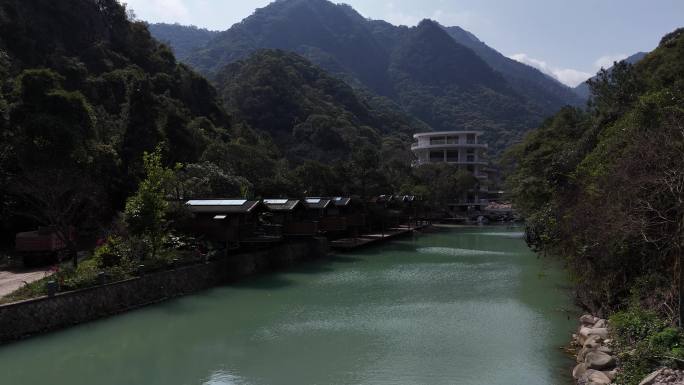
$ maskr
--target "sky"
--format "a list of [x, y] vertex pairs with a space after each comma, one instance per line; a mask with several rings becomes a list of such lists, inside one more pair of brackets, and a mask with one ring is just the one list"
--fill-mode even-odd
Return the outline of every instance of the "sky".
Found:
[[[610, 67], [612, 63], [640, 51], [650, 51], [656, 47], [661, 37], [679, 27], [684, 27], [684, 0], [343, 0], [333, 0], [349, 4], [365, 17], [385, 20], [393, 24], [413, 26], [426, 17], [448, 26], [459, 26], [471, 32], [491, 47], [514, 59], [536, 67], [571, 87], [594, 75], [601, 67]], [[138, 18], [145, 21], [190, 24], [214, 30], [224, 30], [253, 13], [255, 9], [268, 5], [271, 0], [120, 0], [133, 9]]]

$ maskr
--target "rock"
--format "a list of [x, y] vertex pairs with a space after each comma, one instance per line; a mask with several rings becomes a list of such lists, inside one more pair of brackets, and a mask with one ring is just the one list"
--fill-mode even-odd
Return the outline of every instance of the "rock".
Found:
[[604, 373], [611, 381], [615, 380], [615, 379], [617, 375], [617, 371], [616, 370], [612, 370], [610, 371], [604, 371]]
[[592, 328], [584, 326], [580, 328], [578, 338], [579, 343], [582, 345], [588, 340], [590, 336], [597, 336], [604, 340], [608, 338], [608, 328]]
[[611, 383], [611, 379], [604, 373], [600, 371], [596, 370], [588, 369], [581, 378], [586, 382], [591, 383], [606, 385]]
[[607, 326], [607, 321], [604, 319], [600, 319], [592, 326], [595, 328], [606, 328]]
[[584, 314], [586, 315], [581, 316], [579, 320], [581, 325], [586, 326], [593, 326], [596, 322], [596, 317], [593, 316], [588, 314]]
[[585, 341], [583, 345], [584, 348], [594, 349], [599, 347], [600, 346], [601, 346], [603, 340], [600, 336], [596, 335], [590, 335]]
[[572, 374], [573, 378], [577, 379], [577, 380], [581, 378], [585, 373], [587, 371], [588, 367], [585, 363], [581, 363], [577, 365], [576, 365], [572, 372]]
[[659, 369], [646, 377], [638, 384], [641, 385], [653, 385], [655, 382], [657, 378], [661, 373], [664, 369]]
[[585, 357], [585, 362], [591, 370], [592, 369], [601, 370], [614, 368], [616, 363], [614, 357], [610, 355], [603, 352], [596, 351], [592, 351], [587, 353]]
[[600, 346], [595, 350], [608, 354], [612, 354], [612, 349], [606, 346], [602, 346], [604, 345]]

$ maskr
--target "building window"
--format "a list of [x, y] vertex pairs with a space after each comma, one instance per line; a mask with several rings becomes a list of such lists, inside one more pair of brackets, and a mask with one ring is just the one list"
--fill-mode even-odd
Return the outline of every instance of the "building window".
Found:
[[447, 144], [459, 144], [459, 136], [448, 136], [447, 139]]
[[467, 152], [467, 162], [475, 162], [475, 150], [473, 149], [468, 149]]
[[473, 165], [467, 165], [467, 171], [471, 173], [474, 173], [475, 169]]
[[467, 137], [467, 144], [476, 144], [476, 136], [473, 134], [468, 134]]
[[459, 154], [458, 150], [448, 150], [447, 153], [447, 162], [451, 162], [454, 163], [459, 161]]
[[444, 160], [444, 155], [443, 151], [431, 151], [429, 156], [430, 162], [443, 162]]
[[445, 138], [446, 137], [431, 137], [430, 140], [430, 145], [442, 145], [446, 143]]

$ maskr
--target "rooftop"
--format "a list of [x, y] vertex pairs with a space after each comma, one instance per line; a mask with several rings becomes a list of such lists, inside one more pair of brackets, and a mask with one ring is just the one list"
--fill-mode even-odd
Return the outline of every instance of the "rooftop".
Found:
[[482, 131], [469, 130], [465, 130], [463, 131], [447, 131], [431, 132], [417, 133], [412, 136], [415, 138], [424, 137], [437, 136], [456, 135], [473, 134], [477, 136], [480, 136], [484, 134]]
[[192, 213], [215, 214], [243, 214], [252, 212], [262, 202], [255, 200], [233, 199], [217, 199], [215, 200], [191, 200], [186, 203], [186, 205]]

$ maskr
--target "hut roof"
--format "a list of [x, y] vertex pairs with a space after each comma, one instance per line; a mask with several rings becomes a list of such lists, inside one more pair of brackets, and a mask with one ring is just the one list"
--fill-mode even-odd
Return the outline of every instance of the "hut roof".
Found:
[[302, 201], [295, 199], [265, 199], [263, 202], [270, 211], [281, 212], [292, 211], [299, 207]]
[[324, 209], [328, 207], [331, 203], [332, 202], [330, 199], [322, 198], [306, 198], [305, 202], [305, 206], [309, 209]]
[[332, 203], [337, 207], [345, 207], [351, 204], [352, 200], [350, 197], [333, 197], [335, 198], [331, 198]]
[[218, 200], [192, 200], [187, 202], [186, 205], [192, 213], [217, 214], [247, 214], [253, 212], [255, 208], [259, 207], [261, 201], [238, 199], [224, 199]]

